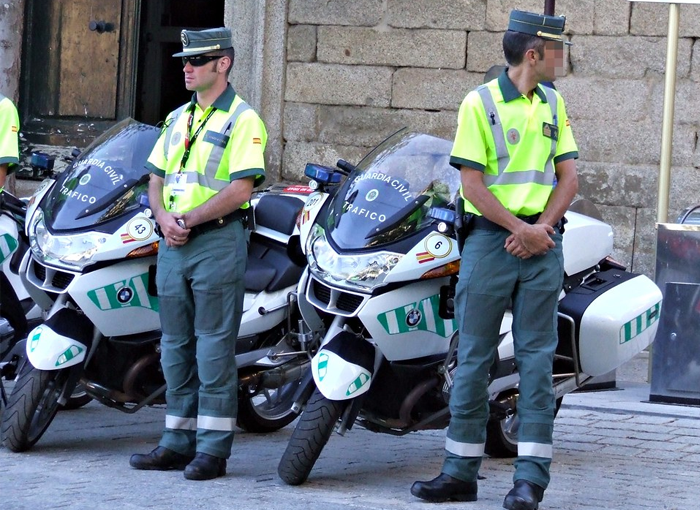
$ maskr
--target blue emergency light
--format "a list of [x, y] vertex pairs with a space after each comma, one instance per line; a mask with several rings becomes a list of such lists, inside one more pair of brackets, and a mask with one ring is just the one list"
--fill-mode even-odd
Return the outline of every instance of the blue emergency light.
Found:
[[332, 168], [310, 163], [307, 163], [305, 170], [305, 176], [310, 178], [321, 184], [339, 184], [344, 176], [336, 171]]

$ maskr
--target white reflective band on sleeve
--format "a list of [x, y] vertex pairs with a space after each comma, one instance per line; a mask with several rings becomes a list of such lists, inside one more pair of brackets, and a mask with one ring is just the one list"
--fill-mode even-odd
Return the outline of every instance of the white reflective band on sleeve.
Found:
[[446, 437], [446, 442], [445, 449], [449, 452], [462, 457], [482, 457], [484, 454], [485, 445], [482, 443], [478, 444], [470, 443], [461, 443]]
[[170, 415], [166, 415], [165, 420], [165, 427], [169, 429], [180, 430], [189, 430], [196, 431], [197, 427], [197, 422], [196, 418], [190, 418], [174, 416]]
[[553, 453], [553, 449], [552, 445], [548, 444], [535, 443], [529, 442], [518, 442], [518, 456], [528, 456], [551, 459]]
[[200, 429], [223, 431], [233, 431], [236, 423], [236, 418], [224, 417], [198, 416], [197, 421], [197, 427]]

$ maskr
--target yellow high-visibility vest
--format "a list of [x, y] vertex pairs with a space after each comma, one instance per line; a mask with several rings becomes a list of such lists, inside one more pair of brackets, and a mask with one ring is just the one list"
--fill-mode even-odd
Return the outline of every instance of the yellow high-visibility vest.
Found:
[[[226, 91], [206, 110], [200, 109], [194, 94], [192, 101], [170, 114], [146, 165], [151, 172], [164, 178], [163, 203], [167, 211], [185, 213], [203, 204], [235, 180], [255, 175], [255, 187], [265, 180], [264, 154], [267, 138], [264, 124], [255, 111], [242, 100], [229, 85]], [[185, 157], [185, 141], [189, 137], [190, 141], [189, 154]], [[188, 128], [190, 114], [192, 119], [189, 135]], [[247, 203], [240, 208], [250, 207]]]
[[[572, 132], [563, 99], [557, 90], [539, 84], [531, 101], [520, 93], [504, 71], [499, 77], [477, 88], [466, 96], [460, 107], [457, 130], [450, 160], [451, 165], [458, 169], [463, 165], [483, 172], [485, 184], [506, 209], [516, 216], [528, 216], [541, 213], [549, 200], [555, 180], [555, 166], [558, 162], [578, 157], [578, 151]], [[471, 203], [465, 200], [465, 212], [481, 214]]]
[[8, 164], [8, 173], [12, 172], [19, 161], [19, 129], [20, 127], [18, 113], [16, 108], [12, 101], [0, 93], [0, 164]]

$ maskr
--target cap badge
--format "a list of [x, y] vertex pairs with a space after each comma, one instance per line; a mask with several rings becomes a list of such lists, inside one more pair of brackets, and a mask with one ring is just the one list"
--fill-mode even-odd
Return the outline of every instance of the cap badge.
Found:
[[190, 42], [189, 39], [188, 35], [186, 32], [186, 30], [182, 30], [181, 33], [181, 41], [184, 47], [188, 46]]

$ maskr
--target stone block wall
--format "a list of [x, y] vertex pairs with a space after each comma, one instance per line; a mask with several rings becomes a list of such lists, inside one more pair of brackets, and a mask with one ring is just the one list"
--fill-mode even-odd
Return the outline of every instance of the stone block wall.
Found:
[[[374, 145], [396, 130], [405, 126], [450, 139], [455, 133], [457, 109], [465, 94], [483, 81], [484, 74], [493, 64], [503, 64], [501, 39], [511, 8], [541, 12], [544, 0], [455, 0], [447, 3], [428, 0], [288, 0], [285, 81], [281, 96], [283, 112], [281, 179], [301, 181], [306, 161], [332, 165], [340, 157], [355, 162]], [[567, 49], [567, 75], [556, 82], [565, 98], [579, 149], [580, 196], [594, 202], [615, 231], [615, 257], [635, 270], [653, 276], [655, 255], [655, 230], [669, 8], [666, 4], [631, 3], [626, 0], [557, 0], [557, 14], [567, 15], [567, 37], [575, 44]], [[700, 26], [700, 6], [682, 5], [677, 71], [677, 88], [669, 220], [674, 220], [684, 207], [700, 202], [700, 150], [697, 145], [700, 122]]]

